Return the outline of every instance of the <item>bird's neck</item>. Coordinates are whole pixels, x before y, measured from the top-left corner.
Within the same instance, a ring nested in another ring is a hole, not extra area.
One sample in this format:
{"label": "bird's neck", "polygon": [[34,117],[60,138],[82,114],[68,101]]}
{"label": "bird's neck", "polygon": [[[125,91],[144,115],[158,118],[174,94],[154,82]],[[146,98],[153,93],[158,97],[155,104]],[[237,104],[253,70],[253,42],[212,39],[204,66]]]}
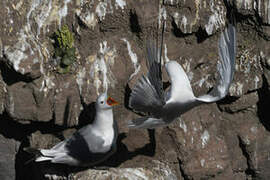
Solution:
{"label": "bird's neck", "polygon": [[104,130],[107,130],[113,128],[113,113],[112,109],[106,109],[108,110],[104,110],[100,111],[98,109],[96,115],[95,120],[95,122],[94,120],[93,125],[97,127],[98,129],[106,131]]}

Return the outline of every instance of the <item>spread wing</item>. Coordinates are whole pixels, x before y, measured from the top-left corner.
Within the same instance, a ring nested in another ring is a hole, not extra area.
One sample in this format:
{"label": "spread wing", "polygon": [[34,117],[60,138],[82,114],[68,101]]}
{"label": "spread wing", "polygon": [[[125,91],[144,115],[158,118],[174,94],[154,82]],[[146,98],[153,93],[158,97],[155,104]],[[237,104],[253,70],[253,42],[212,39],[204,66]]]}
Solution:
{"label": "spread wing", "polygon": [[217,86],[212,89],[208,94],[201,96],[198,97],[197,100],[203,102],[214,102],[219,100],[223,98],[227,95],[230,85],[232,81],[235,69],[235,65],[236,43],[236,32],[235,27],[231,24],[229,24],[227,28],[226,28],[224,32],[222,32],[219,42],[219,55],[221,62],[217,64],[217,69],[220,77],[217,83]]}
{"label": "spread wing", "polygon": [[[133,109],[137,111],[144,112],[149,112],[153,114],[157,114],[163,106],[165,103],[164,96],[164,92],[163,88],[161,70],[160,55],[155,44],[150,42],[151,43],[147,43],[147,63],[148,71],[147,76],[142,76],[137,82],[134,88],[131,93],[131,95],[129,101],[129,106]],[[162,49],[162,44],[161,47]]]}

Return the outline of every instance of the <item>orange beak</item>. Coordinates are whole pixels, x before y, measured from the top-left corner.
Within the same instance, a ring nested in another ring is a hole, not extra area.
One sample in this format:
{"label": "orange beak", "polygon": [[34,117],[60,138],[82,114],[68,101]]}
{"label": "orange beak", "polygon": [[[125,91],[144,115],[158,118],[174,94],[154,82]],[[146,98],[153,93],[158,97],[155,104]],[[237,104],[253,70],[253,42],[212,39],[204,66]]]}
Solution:
{"label": "orange beak", "polygon": [[112,98],[110,97],[108,97],[107,102],[107,104],[111,106],[118,105],[119,103]]}

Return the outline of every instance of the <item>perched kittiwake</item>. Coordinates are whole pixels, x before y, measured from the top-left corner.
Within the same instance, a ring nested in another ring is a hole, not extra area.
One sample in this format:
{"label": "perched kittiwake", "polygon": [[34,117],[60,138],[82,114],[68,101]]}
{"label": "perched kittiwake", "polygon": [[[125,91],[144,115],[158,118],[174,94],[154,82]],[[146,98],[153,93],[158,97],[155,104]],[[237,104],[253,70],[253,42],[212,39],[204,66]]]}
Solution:
{"label": "perched kittiwake", "polygon": [[39,154],[41,155],[35,159],[36,162],[45,161],[49,161],[52,163],[58,163],[65,164],[73,166],[91,166],[99,163],[105,160],[110,156],[116,151],[116,140],[118,135],[118,131],[116,123],[113,118],[113,113],[112,106],[118,104],[116,101],[109,97],[108,98],[106,93],[102,93],[97,99],[96,104],[96,116],[92,124],[90,124],[80,129],[76,132],[69,138],[57,144],[50,149],[41,149]]}
{"label": "perched kittiwake", "polygon": [[[235,27],[230,23],[223,33],[221,35],[219,42],[219,55],[221,62],[216,66],[219,74],[219,78],[217,82],[217,86],[212,89],[208,94],[199,97],[195,97],[191,87],[191,85],[187,76],[180,64],[175,61],[170,61],[165,64],[166,71],[170,79],[171,85],[168,91],[164,92],[163,87],[160,62],[161,56],[161,50],[157,50],[156,46],[152,44],[147,44],[147,62],[148,72],[147,76],[142,76],[137,82],[131,93],[129,100],[129,107],[138,112],[146,113],[148,116],[129,121],[128,126],[131,128],[153,128],[166,125],[170,123],[182,114],[194,107],[203,103],[208,103],[215,102],[223,98],[227,95],[229,87],[233,78],[235,67],[236,37]],[[162,50],[162,43],[161,48]]]}

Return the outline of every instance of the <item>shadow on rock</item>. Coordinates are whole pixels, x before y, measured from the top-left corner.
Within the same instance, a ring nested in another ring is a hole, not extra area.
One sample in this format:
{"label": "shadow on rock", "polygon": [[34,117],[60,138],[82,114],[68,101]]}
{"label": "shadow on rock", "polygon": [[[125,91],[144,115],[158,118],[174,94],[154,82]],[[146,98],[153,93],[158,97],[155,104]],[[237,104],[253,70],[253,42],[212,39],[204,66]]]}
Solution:
{"label": "shadow on rock", "polygon": [[78,128],[80,128],[87,125],[92,123],[94,119],[96,114],[95,103],[96,102],[93,102],[89,104],[87,104],[82,101],[81,102],[81,103],[83,107],[83,109],[79,116],[79,124]]}
{"label": "shadow on rock", "polygon": [[132,110],[129,106],[129,99],[132,91],[127,83],[125,87],[124,103],[125,108],[129,109],[127,110]]}
{"label": "shadow on rock", "polygon": [[8,67],[5,62],[0,61],[0,68],[1,76],[2,76],[4,81],[7,85],[11,85],[17,82],[23,81],[24,82],[31,82],[33,79],[28,75],[23,75],[17,72],[12,68]]}
{"label": "shadow on rock", "polygon": [[119,134],[117,144],[117,152],[113,155],[105,162],[102,164],[103,166],[116,167],[120,165],[124,162],[133,158],[139,155],[141,155],[153,157],[155,154],[156,145],[155,134],[155,130],[153,129],[148,129],[148,133],[150,141],[149,143],[144,146],[133,151],[129,151],[127,147],[122,141],[126,138],[126,134],[124,133]]}
{"label": "shadow on rock", "polygon": [[0,134],[7,138],[12,138],[18,141],[22,141],[23,138],[30,134],[31,134],[32,130],[29,128],[29,124],[22,124],[15,121],[12,118],[11,119],[5,111],[0,117],[1,121],[0,122]]}
{"label": "shadow on rock", "polygon": [[61,126],[53,124],[53,120],[48,122],[38,122],[28,121],[27,124],[23,124],[14,120],[5,112],[0,116],[1,121],[0,122],[0,134],[7,138],[12,138],[18,141],[22,141],[25,137],[29,136],[32,133],[36,131],[40,131],[41,133],[54,134],[62,131],[65,129]]}
{"label": "shadow on rock", "polygon": [[21,146],[19,151],[16,156],[16,161],[15,165],[16,171],[16,180],[44,180],[49,179],[45,177],[48,175],[64,177],[67,177],[71,171],[71,167],[65,165],[59,164],[54,164],[47,162],[40,162],[38,163],[34,162],[34,160],[35,156],[28,153],[23,150],[23,146]]}
{"label": "shadow on rock", "polygon": [[270,105],[270,94],[269,85],[265,76],[263,74],[262,77],[263,82],[262,87],[258,90],[258,94],[259,100],[257,104],[258,109],[257,112],[258,116],[260,120],[260,121],[269,132],[270,130],[270,120],[269,122],[270,113],[269,109]]}

